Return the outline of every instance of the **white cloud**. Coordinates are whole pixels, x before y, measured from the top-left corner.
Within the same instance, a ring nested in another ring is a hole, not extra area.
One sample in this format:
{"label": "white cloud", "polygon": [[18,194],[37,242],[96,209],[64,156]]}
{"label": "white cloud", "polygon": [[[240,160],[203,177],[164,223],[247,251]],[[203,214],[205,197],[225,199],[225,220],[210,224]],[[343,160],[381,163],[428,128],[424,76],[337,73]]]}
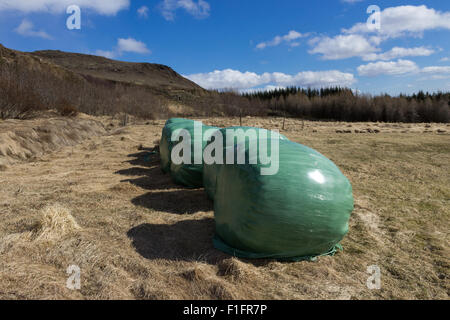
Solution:
{"label": "white cloud", "polygon": [[392,60],[398,58],[406,57],[423,56],[429,56],[435,53],[435,51],[431,49],[423,47],[409,48],[395,47],[390,50],[384,53],[379,54],[375,53],[369,54],[362,57],[365,61],[385,60],[383,61]]}
{"label": "white cloud", "polygon": [[195,82],[201,86],[207,89],[224,89],[228,88],[241,89],[245,89],[259,86],[270,82],[270,74],[266,73],[259,75],[255,73],[251,72],[247,72],[243,73],[239,71],[230,69],[220,70],[222,71],[217,70],[212,72],[206,73],[193,74],[185,77]]}
{"label": "white cloud", "polygon": [[439,80],[446,79],[450,78],[450,66],[428,66],[430,67],[426,67],[421,70],[421,74],[425,76],[418,80],[425,80],[423,81],[432,80]]}
{"label": "white cloud", "polygon": [[427,74],[449,74],[450,76],[450,66],[429,66],[431,67],[427,67],[423,68],[421,72]]}
{"label": "white cloud", "polygon": [[327,37],[315,38],[310,41],[310,45],[314,47],[308,52],[312,54],[322,54],[323,59],[329,60],[346,59],[346,58],[366,56],[379,51],[371,42],[361,35],[351,34],[353,35],[338,35],[333,38]]}
{"label": "white cloud", "polygon": [[23,36],[32,37],[39,37],[45,39],[52,39],[52,38],[49,34],[44,31],[40,30],[34,30],[34,26],[32,22],[26,19],[24,19],[21,23],[14,31],[19,34]]}
{"label": "white cloud", "polygon": [[445,57],[441,59],[440,58],[440,62],[446,62],[450,61],[450,57]]}
{"label": "white cloud", "polygon": [[270,85],[266,85],[268,86],[258,88],[254,88],[244,89],[240,90],[241,93],[250,93],[248,94],[254,93],[261,92],[278,90],[283,89],[287,88],[286,87],[280,86]]}
{"label": "white cloud", "polygon": [[117,42],[117,46],[112,50],[109,51],[105,50],[96,50],[95,55],[102,56],[111,59],[115,58],[122,55],[122,54],[127,52],[130,53],[147,54],[151,54],[151,50],[148,49],[145,43],[139,41],[132,38],[122,39],[124,38],[119,38]]}
{"label": "white cloud", "polygon": [[417,72],[419,71],[419,67],[413,61],[405,60],[401,60],[386,62],[382,61],[374,63],[370,63],[365,65],[362,65],[357,68],[358,74],[362,76],[373,77],[381,75],[400,75]]}
{"label": "white cloud", "polygon": [[163,16],[166,20],[173,21],[175,17],[175,11],[179,9],[183,9],[187,12],[193,16],[197,18],[204,18],[209,16],[210,12],[210,4],[203,0],[198,0],[197,2],[194,0],[163,0],[159,5],[161,12]]}
{"label": "white cloud", "polygon": [[440,30],[438,29],[450,30],[450,12],[441,12],[423,5],[421,6],[400,6],[387,8],[381,12],[381,29],[377,30],[372,28],[369,29],[366,22],[356,24],[349,29],[342,29],[343,34],[332,37],[322,37],[313,39],[309,44],[313,47],[310,54],[322,54],[323,58],[327,60],[334,60],[355,57],[360,57],[366,61],[384,60],[385,61],[404,57],[421,56],[429,56],[436,51],[425,47],[409,48],[404,48],[396,47],[384,53],[379,53],[380,49],[378,47],[382,42],[388,39],[403,36],[422,36],[423,32],[430,30]]}
{"label": "white cloud", "polygon": [[296,75],[290,81],[282,82],[278,82],[282,85],[289,86],[293,85],[305,87],[317,87],[340,86],[349,86],[356,82],[356,81],[352,73],[345,73],[335,70],[330,71],[309,71],[301,72]]}
{"label": "white cloud", "polygon": [[395,75],[414,74],[426,76],[422,79],[444,79],[450,77],[450,66],[430,66],[422,68],[419,68],[415,62],[408,60],[403,60],[399,59],[398,61],[391,61],[387,62],[381,61],[364,65],[359,66],[357,69],[359,75],[364,76],[373,77],[381,75]]}
{"label": "white cloud", "polygon": [[129,52],[143,54],[150,54],[151,52],[146,46],[146,44],[140,41],[130,38],[125,39],[119,38],[118,41],[118,51],[121,52]]}
{"label": "white cloud", "polygon": [[148,17],[149,9],[147,6],[144,6],[140,7],[137,11],[138,15],[141,17],[146,18]]}
{"label": "white cloud", "polygon": [[365,1],[363,0],[340,0],[345,3],[349,3],[353,4],[353,3]]}
{"label": "white cloud", "polygon": [[345,86],[349,86],[356,82],[353,74],[340,72],[335,70],[325,71],[310,71],[300,72],[294,75],[285,74],[280,72],[259,74],[252,72],[242,72],[230,69],[218,70],[208,73],[203,73],[188,75],[186,77],[203,87],[209,89],[237,89],[243,91],[247,91],[255,87],[266,86],[266,88],[285,87],[289,86],[310,87]]}
{"label": "white cloud", "polygon": [[77,5],[81,7],[93,10],[100,14],[109,15],[113,15],[120,11],[129,7],[130,1],[128,0],[0,0],[0,11],[13,10],[19,11],[27,13],[34,12],[43,12],[58,13],[65,12],[68,6],[73,5]]}
{"label": "white cloud", "polygon": [[361,33],[371,33],[375,32],[386,38],[391,38],[404,35],[421,36],[424,31],[442,29],[450,30],[450,12],[443,12],[437,11],[433,8],[429,8],[425,5],[417,6],[405,5],[407,6],[400,6],[387,8],[381,12],[381,29],[379,30],[368,28],[366,23],[359,23],[348,29],[344,29],[343,32],[348,34]]}
{"label": "white cloud", "polygon": [[302,34],[292,29],[289,33],[283,36],[277,36],[275,37],[271,40],[266,42],[262,42],[257,45],[256,48],[259,49],[263,49],[267,47],[276,46],[280,45],[282,43],[289,43],[293,47],[297,46],[300,44],[297,42],[292,42],[297,39],[308,36],[308,34]]}

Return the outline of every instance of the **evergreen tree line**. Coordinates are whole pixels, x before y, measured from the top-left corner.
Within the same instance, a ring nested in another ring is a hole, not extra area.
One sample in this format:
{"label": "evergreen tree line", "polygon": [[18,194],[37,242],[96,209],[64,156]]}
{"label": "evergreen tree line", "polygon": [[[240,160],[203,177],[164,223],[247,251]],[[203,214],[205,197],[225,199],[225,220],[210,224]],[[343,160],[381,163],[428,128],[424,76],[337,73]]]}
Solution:
{"label": "evergreen tree line", "polygon": [[371,121],[378,122],[439,122],[446,123],[450,122],[450,92],[441,92],[431,93],[421,91],[412,95],[401,94],[395,97],[386,94],[377,96],[358,94],[347,88],[334,87],[317,89],[291,87],[289,88],[243,94],[243,96],[250,101],[250,105],[256,104],[261,105],[268,109],[269,115],[300,117],[309,119],[357,122]]}

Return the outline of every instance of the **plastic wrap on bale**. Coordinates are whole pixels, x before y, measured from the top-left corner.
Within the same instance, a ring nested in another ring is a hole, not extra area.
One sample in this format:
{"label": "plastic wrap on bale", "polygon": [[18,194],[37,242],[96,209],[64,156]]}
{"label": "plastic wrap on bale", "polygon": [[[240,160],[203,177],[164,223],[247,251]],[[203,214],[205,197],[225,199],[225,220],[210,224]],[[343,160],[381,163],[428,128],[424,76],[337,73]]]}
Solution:
{"label": "plastic wrap on bale", "polygon": [[161,168],[167,174],[170,170],[171,156],[170,156],[172,148],[174,144],[171,142],[171,138],[172,132],[178,129],[179,125],[183,126],[182,122],[186,125],[190,125],[194,121],[189,119],[179,118],[172,118],[167,120],[164,127],[163,126],[162,134],[160,142],[159,150],[160,154]]}
{"label": "plastic wrap on bale", "polygon": [[[261,133],[265,134],[265,137],[269,139],[272,138],[278,138],[284,140],[289,140],[286,136],[270,130],[260,128],[244,126],[236,126],[224,128],[219,130],[223,139],[222,143],[224,151],[223,152],[224,157],[223,162],[225,164],[225,157],[227,148],[226,137],[226,130],[234,130],[239,137],[234,139],[233,147],[237,143],[239,139],[245,139],[248,148],[249,141],[255,139],[259,139]],[[210,164],[204,163],[203,180],[203,184],[208,197],[213,201],[216,187],[216,181],[218,173],[222,165],[214,163]],[[255,136],[245,134],[250,130],[255,131]],[[214,141],[210,141],[206,144],[208,145]],[[241,129],[240,134],[239,133],[238,129]],[[236,153],[235,155],[235,164],[236,162]]]}
{"label": "plastic wrap on bale", "polygon": [[[286,140],[279,140],[279,171],[274,175],[261,175],[261,164],[223,165],[217,172],[214,206],[216,233],[214,240],[215,247],[233,256],[244,258],[269,258],[292,261],[311,260],[318,256],[334,254],[348,230],[348,221],[353,208],[353,198],[351,184],[334,163],[318,152],[305,146]],[[245,151],[248,158],[249,155],[247,145]],[[269,140],[267,146],[270,151]]]}
{"label": "plastic wrap on bale", "polygon": [[[200,138],[201,139],[202,151],[202,159],[203,157],[203,150],[206,144],[208,138],[206,135],[207,133],[218,129],[214,127],[202,125],[202,136],[194,136],[194,129],[195,123],[193,120],[178,118],[172,118],[167,121],[163,129],[160,145],[160,149],[161,167],[164,172],[170,172],[172,178],[174,182],[190,188],[198,188],[203,186],[203,162],[199,164],[194,164],[194,147]],[[172,160],[172,151],[175,146],[183,140],[172,141],[172,134],[179,129],[184,129],[190,134],[191,140],[191,159],[190,163],[175,164]]]}

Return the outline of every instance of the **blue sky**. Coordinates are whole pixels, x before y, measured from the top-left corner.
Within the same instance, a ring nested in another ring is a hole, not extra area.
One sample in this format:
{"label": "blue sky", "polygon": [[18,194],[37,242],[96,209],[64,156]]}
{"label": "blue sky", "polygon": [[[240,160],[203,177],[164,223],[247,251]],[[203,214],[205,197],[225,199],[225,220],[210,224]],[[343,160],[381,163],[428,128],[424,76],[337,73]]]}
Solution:
{"label": "blue sky", "polygon": [[[206,88],[232,88],[245,91],[288,86],[318,87],[334,85],[347,86],[365,93],[377,94],[383,92],[391,94],[410,93],[420,90],[433,91],[450,89],[450,2],[441,0],[421,1],[324,0],[312,1],[286,0],[281,1],[269,0],[60,0],[0,0],[0,43],[7,47],[23,51],[52,49],[101,55],[120,60],[166,64]],[[81,8],[81,30],[70,30],[66,28],[67,7],[74,4]],[[380,16],[379,28],[368,27],[366,20],[374,21]],[[370,5],[377,5],[381,12],[366,13]]]}

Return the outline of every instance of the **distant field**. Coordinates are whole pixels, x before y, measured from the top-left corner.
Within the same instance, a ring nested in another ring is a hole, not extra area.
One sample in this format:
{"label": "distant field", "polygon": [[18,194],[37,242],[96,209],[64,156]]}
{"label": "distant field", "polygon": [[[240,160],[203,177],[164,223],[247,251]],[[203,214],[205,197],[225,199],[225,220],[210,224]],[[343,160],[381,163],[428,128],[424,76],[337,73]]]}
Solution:
{"label": "distant field", "polygon": [[[6,151],[0,157],[0,251],[0,299],[62,298],[81,299],[387,299],[449,299],[450,154],[450,125],[315,122],[287,119],[283,126],[283,119],[243,118],[241,124],[279,130],[292,140],[314,148],[335,162],[350,180],[354,188],[355,208],[351,218],[349,232],[342,244],[345,250],[332,257],[322,257],[314,262],[285,263],[269,260],[245,260],[233,258],[214,249],[211,241],[214,231],[213,206],[202,189],[187,190],[172,183],[169,176],[161,173],[158,156],[149,154],[159,139],[164,122],[159,120],[119,127],[119,121],[104,117],[100,119],[109,132],[105,135],[93,136],[77,145],[70,145],[52,153],[35,156],[32,161],[13,161]],[[66,288],[68,265],[78,265],[81,269],[81,290],[73,291]],[[378,265],[381,270],[381,290],[369,290],[366,285],[367,266]],[[201,120],[208,124],[219,126],[239,125],[239,118],[210,118]],[[15,129],[0,122],[0,135]]]}

